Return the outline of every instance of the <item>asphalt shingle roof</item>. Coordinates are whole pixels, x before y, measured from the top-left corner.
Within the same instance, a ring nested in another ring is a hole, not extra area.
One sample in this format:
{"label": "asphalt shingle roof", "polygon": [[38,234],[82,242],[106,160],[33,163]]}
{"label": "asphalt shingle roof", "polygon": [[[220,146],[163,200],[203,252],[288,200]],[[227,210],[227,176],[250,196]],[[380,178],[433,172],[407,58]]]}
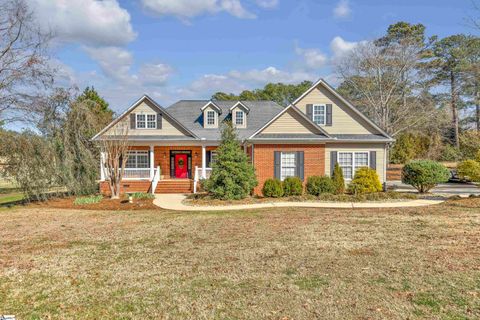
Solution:
{"label": "asphalt shingle roof", "polygon": [[[207,140],[219,140],[221,127],[217,128],[203,128],[203,113],[200,109],[207,104],[210,100],[181,100],[166,108],[168,113],[181,123],[185,127],[191,131],[200,138],[204,138]],[[283,110],[283,107],[272,101],[240,101],[250,109],[247,118],[247,128],[238,128],[239,139],[246,139],[267,123],[280,112]],[[238,101],[214,101],[215,104],[222,109],[222,113],[219,117],[220,123],[225,120],[230,118],[230,108],[235,105]]]}

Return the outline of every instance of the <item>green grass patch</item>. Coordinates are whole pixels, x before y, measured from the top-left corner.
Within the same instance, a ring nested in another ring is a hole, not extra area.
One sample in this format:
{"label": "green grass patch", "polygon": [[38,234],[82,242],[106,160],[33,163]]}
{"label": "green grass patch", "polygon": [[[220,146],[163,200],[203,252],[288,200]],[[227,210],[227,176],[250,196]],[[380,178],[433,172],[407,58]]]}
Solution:
{"label": "green grass patch", "polygon": [[429,292],[421,292],[416,294],[413,300],[413,303],[419,306],[425,306],[430,308],[435,311],[439,311],[441,305],[439,300],[437,300],[434,294]]}
{"label": "green grass patch", "polygon": [[99,203],[103,198],[103,196],[101,195],[94,195],[90,196],[82,197],[77,197],[74,201],[74,205],[85,205]]}
{"label": "green grass patch", "polygon": [[2,205],[14,202],[20,201],[24,199],[24,195],[20,193],[13,193],[11,194],[0,194],[0,205]]}
{"label": "green grass patch", "polygon": [[140,192],[136,192],[131,194],[131,196],[135,199],[154,199],[155,197],[155,195],[150,193]]}
{"label": "green grass patch", "polygon": [[314,290],[321,287],[326,286],[330,283],[329,282],[328,280],[322,277],[318,276],[313,276],[309,277],[301,277],[295,280],[295,284],[300,288],[298,289],[307,290]]}

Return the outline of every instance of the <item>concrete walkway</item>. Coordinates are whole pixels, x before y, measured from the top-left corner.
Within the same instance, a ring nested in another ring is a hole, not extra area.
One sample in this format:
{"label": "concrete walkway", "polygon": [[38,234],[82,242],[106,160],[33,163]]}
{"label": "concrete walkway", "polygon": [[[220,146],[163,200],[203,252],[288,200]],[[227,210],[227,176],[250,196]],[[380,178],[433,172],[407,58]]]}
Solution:
{"label": "concrete walkway", "polygon": [[269,202],[254,204],[235,205],[215,206],[192,206],[184,204],[182,200],[186,199],[186,195],[180,194],[156,194],[153,203],[161,208],[170,210],[189,211],[210,211],[233,210],[256,209],[264,208],[287,207],[325,208],[387,208],[410,207],[418,207],[439,204],[443,202],[443,200],[426,200],[422,199],[416,200],[411,200],[392,202],[371,202],[365,203],[343,202]]}

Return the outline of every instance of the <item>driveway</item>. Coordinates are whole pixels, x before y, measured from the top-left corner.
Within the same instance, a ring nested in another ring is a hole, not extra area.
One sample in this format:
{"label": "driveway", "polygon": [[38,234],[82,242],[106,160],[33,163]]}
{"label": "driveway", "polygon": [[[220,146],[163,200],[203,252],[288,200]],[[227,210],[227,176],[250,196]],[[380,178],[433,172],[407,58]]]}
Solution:
{"label": "driveway", "polygon": [[[431,190],[430,192],[436,195],[443,196],[452,196],[457,195],[463,197],[467,197],[472,194],[476,195],[480,195],[480,188],[474,184],[466,183],[444,183],[439,185]],[[394,190],[400,192],[414,192],[417,190],[409,185],[404,184],[400,181],[390,181],[386,183],[389,188],[393,187]]]}

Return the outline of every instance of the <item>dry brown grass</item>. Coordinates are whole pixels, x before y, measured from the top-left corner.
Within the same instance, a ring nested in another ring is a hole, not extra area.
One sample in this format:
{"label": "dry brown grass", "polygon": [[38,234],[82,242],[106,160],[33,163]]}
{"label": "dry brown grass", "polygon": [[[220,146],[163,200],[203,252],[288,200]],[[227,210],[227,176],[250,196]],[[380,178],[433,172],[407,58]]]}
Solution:
{"label": "dry brown grass", "polygon": [[480,312],[480,199],[470,199],[427,208],[367,210],[293,209],[272,209],[236,212],[196,213],[178,213],[159,210],[153,211],[118,212],[50,209],[34,207],[0,211],[0,313],[15,314],[21,319],[149,319],[426,319],[479,319]]}

